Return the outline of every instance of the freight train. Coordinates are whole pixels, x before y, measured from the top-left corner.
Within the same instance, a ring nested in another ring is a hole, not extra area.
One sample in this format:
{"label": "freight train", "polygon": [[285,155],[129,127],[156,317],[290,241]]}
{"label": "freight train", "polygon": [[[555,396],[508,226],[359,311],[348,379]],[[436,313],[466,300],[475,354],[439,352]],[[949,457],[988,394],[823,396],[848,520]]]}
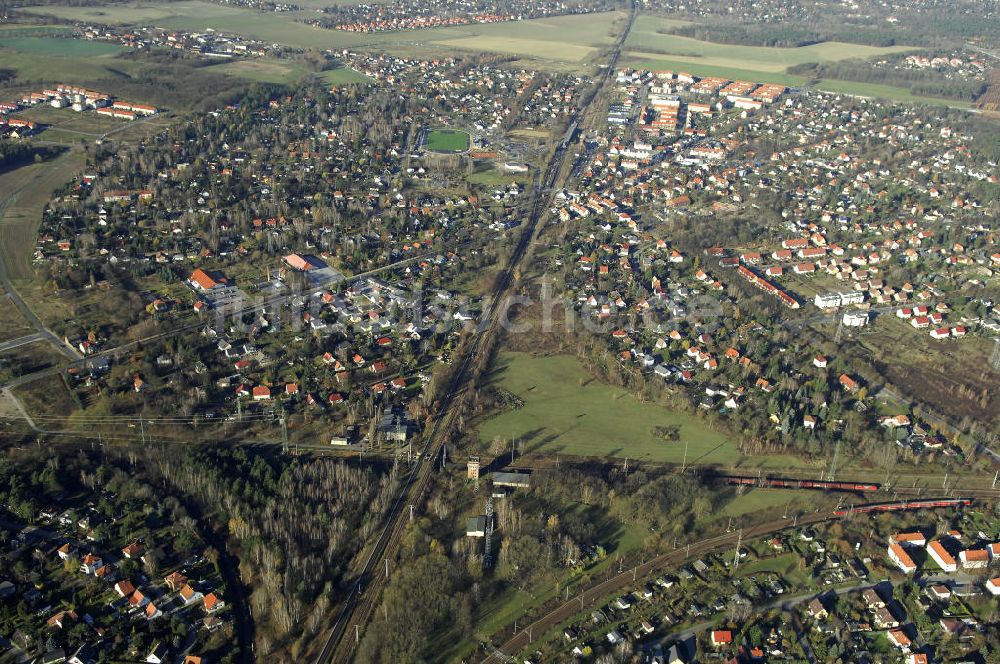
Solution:
{"label": "freight train", "polygon": [[853,513],[872,513],[924,509],[965,507],[974,504],[971,499],[958,498],[952,499],[913,500],[845,508],[835,510],[834,515],[841,516]]}
{"label": "freight train", "polygon": [[866,483],[789,479],[782,478],[721,476],[728,484],[770,488],[807,489],[838,491],[863,492],[876,492],[881,487],[877,484]]}

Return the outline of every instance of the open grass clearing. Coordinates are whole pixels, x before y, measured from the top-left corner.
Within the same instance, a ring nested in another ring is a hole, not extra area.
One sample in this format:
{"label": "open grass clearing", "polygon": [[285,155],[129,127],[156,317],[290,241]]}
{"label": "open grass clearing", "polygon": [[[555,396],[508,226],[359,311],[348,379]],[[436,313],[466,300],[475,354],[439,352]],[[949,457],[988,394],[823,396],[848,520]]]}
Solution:
{"label": "open grass clearing", "polygon": [[752,488],[742,493],[734,493],[731,498],[714,514],[714,518],[735,518],[761,511],[777,509],[782,509],[787,505],[794,509],[801,510],[804,504],[812,504],[808,493],[801,490]]}
{"label": "open grass clearing", "polygon": [[72,31],[71,26],[57,25],[27,25],[19,23],[5,23],[0,25],[0,38],[5,40],[20,37],[40,37],[69,35]]}
{"label": "open grass clearing", "polygon": [[896,390],[920,403],[928,404],[938,412],[957,421],[964,417],[972,418],[988,428],[995,427],[1000,418],[1000,375],[990,369],[989,359],[993,348],[993,342],[974,336],[958,339],[935,340],[929,336],[929,330],[916,330],[907,322],[890,313],[879,315],[866,333],[857,337],[858,346],[875,361],[889,384]]}
{"label": "open grass clearing", "polygon": [[[516,395],[525,402],[522,407],[504,412],[482,422],[479,427],[480,440],[486,445],[496,437],[506,440],[516,438],[525,454],[566,455],[605,458],[627,458],[640,461],[680,463],[686,458],[687,464],[786,468],[810,466],[805,461],[786,455],[747,457],[739,452],[734,437],[711,427],[695,415],[671,409],[662,404],[641,402],[623,389],[602,383],[588,373],[576,357],[568,355],[538,356],[517,352],[506,352],[501,355],[492,377],[495,385]],[[656,429],[678,429],[679,440],[666,441]]]}
{"label": "open grass clearing", "polygon": [[507,174],[491,165],[485,168],[481,168],[466,177],[466,181],[470,183],[487,187],[504,187],[515,182],[519,182],[524,183],[530,181],[528,174]]}
{"label": "open grass clearing", "polygon": [[774,71],[768,72],[751,69],[744,66],[724,66],[710,63],[698,58],[680,59],[675,56],[669,56],[646,52],[630,51],[622,58],[629,67],[658,71],[686,72],[696,76],[706,77],[710,76],[736,80],[745,80],[763,83],[774,83],[793,87],[803,85],[808,81],[803,77],[784,73],[783,71]]}
{"label": "open grass clearing", "polygon": [[30,258],[37,239],[37,232],[42,210],[56,189],[69,180],[84,164],[83,154],[79,151],[68,151],[53,159],[40,163],[33,163],[0,175],[0,201],[7,202],[0,219],[0,258],[3,262],[11,279],[23,279],[32,276]]}
{"label": "open grass clearing", "polygon": [[213,71],[241,77],[252,81],[285,84],[293,82],[306,74],[306,69],[297,63],[288,60],[268,59],[240,59],[214,66]]}
{"label": "open grass clearing", "polygon": [[14,395],[18,398],[29,415],[35,417],[58,418],[46,423],[43,428],[60,428],[53,425],[53,421],[66,420],[79,410],[61,375],[57,374],[44,377],[14,388]]}
{"label": "open grass clearing", "polygon": [[77,112],[68,107],[59,109],[47,105],[41,104],[22,111],[17,115],[48,127],[40,137],[44,140],[50,140],[49,129],[60,129],[68,133],[77,134],[77,139],[98,136],[108,131],[122,127],[126,124],[125,120],[101,116],[92,111]]}

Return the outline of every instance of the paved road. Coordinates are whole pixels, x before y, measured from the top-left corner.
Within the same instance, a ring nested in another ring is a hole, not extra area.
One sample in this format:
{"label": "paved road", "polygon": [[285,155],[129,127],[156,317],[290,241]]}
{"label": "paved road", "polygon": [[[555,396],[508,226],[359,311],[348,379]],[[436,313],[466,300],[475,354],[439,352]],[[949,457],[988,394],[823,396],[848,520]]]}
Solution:
{"label": "paved road", "polygon": [[18,347],[47,339],[45,335],[39,332],[23,336],[3,342],[0,342],[0,352],[5,352],[14,349]]}

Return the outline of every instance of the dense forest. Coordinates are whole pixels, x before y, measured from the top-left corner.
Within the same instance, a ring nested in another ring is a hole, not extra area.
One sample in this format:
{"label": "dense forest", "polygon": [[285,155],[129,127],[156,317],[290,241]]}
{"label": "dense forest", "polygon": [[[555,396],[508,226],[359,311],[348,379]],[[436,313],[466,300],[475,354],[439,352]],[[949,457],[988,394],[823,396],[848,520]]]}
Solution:
{"label": "dense forest", "polygon": [[14,165],[30,159],[34,153],[30,144],[22,142],[4,141],[0,139],[0,169]]}
{"label": "dense forest", "polygon": [[800,75],[815,79],[826,78],[889,85],[908,88],[914,95],[946,98],[967,101],[974,101],[984,92],[987,86],[985,81],[952,79],[931,71],[874,67],[870,64],[860,60],[847,60],[838,62],[822,63],[805,63],[788,68],[790,74]]}
{"label": "dense forest", "polygon": [[304,641],[292,642],[293,638],[304,633],[306,639],[315,634],[331,607],[340,599],[339,584],[353,557],[377,527],[394,493],[396,473],[356,467],[335,459],[294,460],[291,464],[243,449],[171,447],[153,456],[155,471],[183,493],[192,496],[209,513],[227,525],[231,542],[240,559],[240,577],[252,590],[250,601],[255,621],[258,653],[269,653],[288,645],[295,660]]}
{"label": "dense forest", "polygon": [[732,21],[722,21],[676,26],[669,33],[716,43],[778,47],[799,47],[822,42],[834,41],[880,47],[899,45],[939,46],[956,45],[984,35],[988,21],[942,15],[932,17],[922,15],[911,18],[906,25],[879,28],[831,20],[798,24],[778,23],[747,23]]}

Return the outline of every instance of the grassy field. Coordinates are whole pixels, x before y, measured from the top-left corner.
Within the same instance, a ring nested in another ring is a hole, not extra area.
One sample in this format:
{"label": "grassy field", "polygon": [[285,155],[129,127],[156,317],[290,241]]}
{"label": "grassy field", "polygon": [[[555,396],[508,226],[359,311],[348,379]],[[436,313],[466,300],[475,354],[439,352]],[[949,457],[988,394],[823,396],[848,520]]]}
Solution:
{"label": "grassy field", "polygon": [[72,38],[44,37],[23,37],[9,38],[5,36],[0,44],[3,49],[8,49],[30,55],[55,56],[77,58],[117,54],[123,47],[107,42],[88,41]]}
{"label": "grassy field", "polygon": [[[523,407],[505,412],[483,422],[478,429],[480,438],[485,444],[497,437],[507,440],[517,438],[524,453],[537,453],[599,457],[629,458],[634,460],[679,463],[683,461],[687,442],[687,463],[692,464],[747,465],[786,468],[803,465],[802,461],[783,456],[747,458],[742,455],[730,435],[712,429],[697,417],[650,403],[641,403],[624,390],[601,383],[588,374],[576,358],[568,355],[536,357],[523,353],[503,353],[493,378],[494,384],[516,395],[525,402]],[[680,440],[667,442],[655,432],[656,427],[679,429]]]}
{"label": "grassy field", "polygon": [[[638,69],[661,70],[690,73],[697,76],[707,76],[720,77],[732,80],[747,80],[762,83],[774,83],[794,87],[806,85],[809,81],[804,77],[783,72],[765,71],[739,67],[707,64],[708,61],[679,59],[648,53],[631,52],[624,62],[630,66]],[[894,86],[827,79],[821,79],[813,86],[822,91],[857,96],[921,103],[958,108],[967,108],[971,106],[970,102],[915,96],[906,88]]]}
{"label": "grassy field", "polygon": [[106,55],[86,57],[68,57],[53,55],[41,57],[8,49],[0,48],[0,61],[3,67],[16,70],[19,81],[23,83],[42,81],[61,81],[80,82],[119,78],[135,71],[136,63],[125,61],[113,55]]}
{"label": "grassy field", "polygon": [[76,112],[69,108],[58,109],[45,105],[38,105],[19,113],[19,117],[26,118],[48,127],[42,135],[42,139],[48,141],[52,139],[49,129],[59,129],[67,133],[76,135],[76,139],[95,137],[126,125],[126,120],[101,116],[92,111]]}
{"label": "grassy field", "polygon": [[886,380],[894,387],[905,395],[927,404],[944,415],[952,417],[956,421],[968,416],[989,429],[1000,421],[1000,375],[990,369],[989,360],[994,345],[991,341],[971,336],[963,339],[933,340],[927,330],[916,330],[890,313],[879,316],[869,330],[858,338],[858,347],[878,363]]}
{"label": "grassy field", "polygon": [[368,77],[361,73],[349,68],[341,67],[333,70],[325,71],[320,74],[321,78],[332,85],[349,85],[354,84],[367,83],[371,81]]}
{"label": "grassy field", "polygon": [[741,494],[737,494],[718,511],[714,516],[718,518],[738,517],[764,510],[780,508],[790,504],[802,510],[802,504],[810,498],[805,492],[798,490],[752,488]]}
{"label": "grassy field", "polygon": [[241,59],[215,66],[213,71],[241,77],[252,81],[285,84],[295,82],[307,74],[306,69],[294,61],[273,59]]}
{"label": "grassy field", "polygon": [[900,101],[920,102],[957,108],[971,108],[971,102],[957,100],[930,98],[913,95],[908,89],[894,86],[828,79],[823,79],[815,86],[820,90],[830,92],[865,97],[890,99]]}
{"label": "grassy field", "polygon": [[548,60],[563,60],[571,62],[582,62],[597,52],[597,48],[578,44],[552,41],[546,42],[538,40],[499,36],[490,36],[486,37],[467,37],[433,42],[443,48],[506,53],[524,57],[538,58]]}
{"label": "grassy field", "polygon": [[31,25],[21,24],[5,23],[0,25],[0,39],[6,40],[18,37],[43,37],[60,36],[69,34],[72,30],[71,26],[55,25]]}
{"label": "grassy field", "polygon": [[425,142],[426,149],[438,152],[461,152],[467,150],[469,146],[469,134],[463,131],[452,129],[435,129],[428,132]]}
{"label": "grassy field", "polygon": [[514,182],[520,182],[524,183],[530,181],[529,174],[507,174],[491,166],[490,167],[478,169],[473,173],[466,177],[466,181],[470,183],[490,187],[500,187],[508,185]]}
{"label": "grassy field", "polygon": [[69,151],[52,160],[28,165],[0,175],[0,200],[7,203],[0,218],[0,258],[6,266],[11,279],[22,279],[32,275],[30,260],[31,254],[36,242],[41,210],[50,199],[54,191],[70,179],[74,173],[84,166],[83,152]]}
{"label": "grassy field", "polygon": [[796,48],[775,48],[711,43],[676,35],[661,33],[676,26],[676,21],[655,16],[641,15],[637,19],[625,45],[626,50],[651,54],[661,53],[669,60],[675,61],[772,73],[783,73],[787,67],[806,62],[827,62],[853,58],[869,58],[914,49],[907,46],[896,46],[884,48],[834,42],[828,42]]}

